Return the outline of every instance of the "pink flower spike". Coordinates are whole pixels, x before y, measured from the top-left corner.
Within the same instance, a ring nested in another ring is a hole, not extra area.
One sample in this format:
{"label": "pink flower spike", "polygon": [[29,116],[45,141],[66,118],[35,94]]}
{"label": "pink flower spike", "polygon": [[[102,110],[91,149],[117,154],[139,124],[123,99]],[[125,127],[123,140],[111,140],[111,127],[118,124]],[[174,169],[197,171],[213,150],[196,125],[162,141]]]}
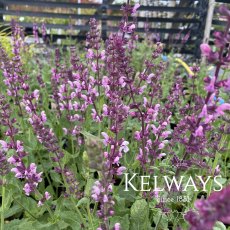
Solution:
{"label": "pink flower spike", "polygon": [[105,50],[102,50],[100,56],[101,60],[105,60],[106,56],[105,57],[105,53],[106,55]]}
{"label": "pink flower spike", "polygon": [[226,7],[223,3],[219,8],[219,10],[220,14],[221,14],[228,17],[229,19],[230,17],[230,11],[227,6]]}
{"label": "pink flower spike", "polygon": [[154,192],[154,197],[158,198],[159,196],[159,194],[160,188],[156,188]]}
{"label": "pink flower spike", "polygon": [[136,4],[135,4],[132,10],[132,11],[131,15],[135,14],[137,11],[137,10],[140,6],[140,4],[138,3]]}
{"label": "pink flower spike", "polygon": [[230,91],[230,78],[228,78],[226,82],[224,87],[226,91]]}
{"label": "pink flower spike", "polygon": [[123,173],[126,169],[126,167],[122,166],[117,169],[117,174],[118,176],[123,174]]}
{"label": "pink flower spike", "polygon": [[0,143],[2,147],[3,151],[7,151],[8,150],[8,146],[7,142],[6,142],[2,140],[0,140]]}
{"label": "pink flower spike", "polygon": [[135,139],[139,141],[140,139],[141,141],[141,136],[139,131],[136,131],[134,134]]}
{"label": "pink flower spike", "polygon": [[108,200],[108,196],[106,195],[104,195],[103,200],[104,203],[106,203],[110,200]]}
{"label": "pink flower spike", "polygon": [[114,230],[121,230],[121,226],[120,223],[116,223],[114,226]]}
{"label": "pink flower spike", "polygon": [[207,106],[206,103],[202,109],[201,114],[200,112],[199,118],[207,117],[208,115],[207,110]]}
{"label": "pink flower spike", "polygon": [[216,77],[213,76],[211,79],[210,84],[208,86],[207,85],[205,89],[210,93],[213,93],[215,90],[215,85]]}
{"label": "pink flower spike", "polygon": [[135,24],[131,24],[129,27],[129,30],[132,32],[135,28],[136,27]]}
{"label": "pink flower spike", "polygon": [[96,185],[95,184],[92,188],[92,193],[96,194],[97,196],[100,195],[101,191],[99,187]]}
{"label": "pink flower spike", "polygon": [[62,129],[65,135],[69,134],[68,133],[68,130],[65,128]]}
{"label": "pink flower spike", "polygon": [[213,122],[211,121],[215,118],[214,117],[213,115],[207,115],[207,117],[205,117],[205,124],[207,124],[211,122]]}
{"label": "pink flower spike", "polygon": [[202,137],[204,135],[203,130],[203,126],[199,126],[196,130],[194,136],[197,137]]}
{"label": "pink flower spike", "polygon": [[171,133],[170,131],[164,131],[161,136],[163,137],[161,138],[165,138],[164,139],[168,137]]}
{"label": "pink flower spike", "polygon": [[200,47],[202,54],[207,57],[208,56],[209,56],[212,51],[210,46],[209,45],[204,43],[205,44],[201,44]]}
{"label": "pink flower spike", "polygon": [[12,167],[11,172],[14,172],[15,173],[15,177],[18,178],[24,178],[24,177],[20,171],[19,172],[18,168],[13,168]]}
{"label": "pink flower spike", "polygon": [[92,49],[88,49],[88,51],[86,55],[86,58],[91,59],[94,57],[94,54]]}
{"label": "pink flower spike", "polygon": [[37,167],[35,163],[31,163],[28,170],[29,171],[34,174],[36,173],[36,171]]}
{"label": "pink flower spike", "polygon": [[36,102],[39,98],[39,90],[35,89],[37,90],[34,90],[33,95],[36,100]]}
{"label": "pink flower spike", "polygon": [[115,158],[113,162],[113,164],[118,164],[120,159],[120,157],[118,156],[116,157]]}
{"label": "pink flower spike", "polygon": [[159,144],[158,148],[161,149],[162,149],[166,146],[164,145],[166,144],[163,143]]}
{"label": "pink flower spike", "polygon": [[98,69],[98,68],[95,62],[92,62],[92,64],[91,68],[94,73],[96,73]]}
{"label": "pink flower spike", "polygon": [[124,151],[124,153],[127,153],[129,150],[128,146],[129,142],[127,141],[123,141],[123,144],[122,142],[121,146],[119,150],[120,152]]}
{"label": "pink flower spike", "polygon": [[17,152],[23,152],[24,150],[24,148],[21,141],[17,140],[16,144],[17,146]]}
{"label": "pink flower spike", "polygon": [[49,200],[51,198],[51,194],[50,196],[49,192],[46,191],[44,196],[46,200]]}
{"label": "pink flower spike", "polygon": [[107,146],[109,142],[109,137],[107,133],[103,132],[101,134],[104,138],[103,142],[105,146]]}
{"label": "pink flower spike", "polygon": [[47,119],[46,115],[44,111],[42,111],[41,114],[41,119],[44,124],[47,120]]}
{"label": "pink flower spike", "polygon": [[16,162],[15,158],[14,157],[13,155],[12,157],[8,158],[7,162],[11,164],[15,164]]}
{"label": "pink flower spike", "polygon": [[37,206],[40,207],[44,205],[44,204],[41,200],[39,201],[38,202]]}
{"label": "pink flower spike", "polygon": [[220,173],[220,165],[217,165],[215,168],[214,175],[219,175]]}
{"label": "pink flower spike", "polygon": [[125,88],[126,82],[124,81],[125,77],[120,77],[119,79],[119,83],[123,89],[124,86]]}
{"label": "pink flower spike", "polygon": [[223,115],[225,110],[230,110],[230,104],[229,103],[225,103],[217,107],[216,112],[218,115]]}
{"label": "pink flower spike", "polygon": [[109,78],[107,76],[103,76],[102,82],[102,86],[105,87],[107,86],[109,82]]}
{"label": "pink flower spike", "polygon": [[23,189],[26,195],[29,196],[32,191],[32,190],[29,184],[27,183],[26,183]]}
{"label": "pink flower spike", "polygon": [[[226,217],[222,217],[220,220],[226,224],[228,224],[229,226],[230,222],[230,216]],[[229,17],[230,17],[230,16],[229,15]]]}

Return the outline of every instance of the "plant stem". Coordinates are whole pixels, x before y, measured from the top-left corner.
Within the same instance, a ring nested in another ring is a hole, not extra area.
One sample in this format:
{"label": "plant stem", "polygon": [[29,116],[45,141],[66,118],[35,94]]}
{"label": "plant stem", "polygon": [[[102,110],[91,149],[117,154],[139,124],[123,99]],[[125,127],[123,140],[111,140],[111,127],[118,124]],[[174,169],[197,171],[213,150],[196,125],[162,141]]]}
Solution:
{"label": "plant stem", "polygon": [[75,154],[74,141],[73,137],[71,135],[71,147],[72,155],[74,155]]}
{"label": "plant stem", "polygon": [[48,206],[45,202],[44,204],[52,220],[54,216],[54,215],[49,206],[49,204]]}
{"label": "plant stem", "polygon": [[88,201],[87,207],[87,211],[90,222],[92,229],[93,230],[93,225],[94,227],[93,222],[90,210],[90,204]]}
{"label": "plant stem", "polygon": [[98,207],[98,203],[95,203],[93,211],[93,214],[96,214],[96,211]]}
{"label": "plant stem", "polygon": [[4,186],[5,182],[4,178],[3,176],[2,185],[2,205],[1,210],[2,208],[1,213],[1,230],[4,230],[4,215],[5,203],[4,205],[5,199],[5,184]]}
{"label": "plant stem", "polygon": [[[86,226],[86,222],[79,209],[76,205],[75,206],[75,208],[77,212],[78,213],[81,220],[84,226],[85,229],[87,225]],[[72,197],[71,198],[72,202],[75,204],[75,203]]]}
{"label": "plant stem", "polygon": [[26,208],[18,201],[15,199],[13,200],[20,205],[28,214],[36,220],[37,218]]}
{"label": "plant stem", "polygon": [[157,222],[154,230],[157,230],[160,222],[162,218],[162,214],[161,214]]}
{"label": "plant stem", "polygon": [[55,191],[52,183],[47,172],[47,169],[46,171],[42,160],[42,158],[40,152],[40,150],[37,151],[38,157],[39,158],[43,171],[44,172],[50,186],[52,190],[54,195],[55,195]]}
{"label": "plant stem", "polygon": [[[54,215],[49,206],[50,205],[45,204],[47,203],[45,201],[44,204],[49,214],[51,219],[53,219]],[[35,191],[36,193],[40,198],[41,200],[43,197],[43,195],[36,189]]]}
{"label": "plant stem", "polygon": [[75,170],[77,170],[77,163],[75,155],[75,154],[77,150],[77,146],[75,149],[74,138],[71,134],[70,138],[71,142],[71,152],[73,159]]}

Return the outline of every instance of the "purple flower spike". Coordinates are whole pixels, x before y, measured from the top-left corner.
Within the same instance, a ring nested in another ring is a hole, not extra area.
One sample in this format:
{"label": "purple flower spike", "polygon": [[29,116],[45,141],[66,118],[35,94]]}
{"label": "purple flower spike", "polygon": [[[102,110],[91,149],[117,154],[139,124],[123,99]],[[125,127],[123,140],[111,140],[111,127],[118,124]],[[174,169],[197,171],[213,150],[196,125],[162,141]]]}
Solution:
{"label": "purple flower spike", "polygon": [[201,229],[208,230],[212,229],[216,221],[221,221],[227,224],[230,224],[230,185],[219,192],[214,192],[209,196],[207,200],[200,199],[195,202],[195,206],[198,212],[192,211],[187,212],[185,216],[185,218],[190,224],[190,230],[199,230]]}

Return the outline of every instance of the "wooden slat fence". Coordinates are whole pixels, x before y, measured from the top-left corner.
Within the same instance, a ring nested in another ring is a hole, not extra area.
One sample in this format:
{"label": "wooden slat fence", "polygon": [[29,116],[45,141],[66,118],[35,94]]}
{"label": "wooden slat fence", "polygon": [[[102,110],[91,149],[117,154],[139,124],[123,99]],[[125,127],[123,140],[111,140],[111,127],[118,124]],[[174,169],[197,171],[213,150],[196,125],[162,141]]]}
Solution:
{"label": "wooden slat fence", "polygon": [[[12,16],[23,17],[30,20],[18,22],[24,27],[27,34],[31,34],[32,32],[33,23],[36,22],[39,27],[41,24],[41,20],[47,20],[46,27],[49,29],[56,29],[67,30],[71,27],[66,21],[72,21],[76,22],[71,25],[72,30],[79,31],[78,35],[77,33],[72,36],[77,39],[83,39],[89,28],[88,23],[89,19],[93,17],[100,21],[103,38],[106,38],[109,32],[117,31],[117,26],[121,19],[121,15],[120,11],[121,5],[112,4],[112,0],[103,0],[102,4],[90,3],[79,3],[44,0],[0,0],[0,21],[3,14],[2,20],[6,23],[10,23],[10,20],[3,19]],[[141,6],[138,10],[139,13],[137,17],[137,32],[142,33],[146,33],[145,24],[148,23],[149,25],[148,33],[161,34],[161,39],[167,43],[179,34],[183,37],[189,32],[190,36],[186,44],[182,46],[181,52],[192,54],[199,58],[199,44],[202,42],[205,25],[205,21],[207,13],[208,0],[188,0],[189,5],[183,6],[177,3],[174,7],[170,6],[161,6],[149,5]],[[158,17],[160,16],[147,17],[149,12],[157,12],[166,13],[170,13],[172,17]],[[67,35],[54,33],[51,37],[55,40],[58,38],[63,38]],[[56,23],[50,23],[49,19],[57,19],[64,20],[64,23],[60,22]],[[212,24],[224,25],[224,22],[214,19]],[[63,13],[55,13],[55,9],[62,9]],[[83,10],[81,14],[75,12],[79,9]],[[229,0],[220,1],[229,3]],[[88,10],[92,13],[83,13]],[[37,10],[27,10],[32,8]],[[172,26],[166,26],[166,24],[170,24]],[[159,23],[161,26],[157,26]]]}
{"label": "wooden slat fence", "polygon": [[221,4],[225,4],[229,6],[230,8],[230,0],[216,0],[216,8],[215,6],[214,16],[212,21],[213,27],[213,31],[216,27],[220,26],[218,27],[224,27],[226,25],[226,21],[220,20],[218,12],[218,6]]}

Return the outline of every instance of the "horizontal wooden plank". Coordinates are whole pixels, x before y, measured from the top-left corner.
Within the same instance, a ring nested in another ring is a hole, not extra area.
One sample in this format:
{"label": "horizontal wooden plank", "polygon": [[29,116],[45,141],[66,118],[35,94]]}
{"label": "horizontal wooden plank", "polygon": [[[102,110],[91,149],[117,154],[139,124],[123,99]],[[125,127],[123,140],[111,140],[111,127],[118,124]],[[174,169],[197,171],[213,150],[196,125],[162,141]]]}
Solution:
{"label": "horizontal wooden plank", "polygon": [[[70,25],[58,24],[47,24],[45,25],[47,29],[57,29],[70,30]],[[89,29],[89,25],[71,25],[71,28],[74,30],[88,31]],[[19,25],[25,28],[33,28],[33,23],[31,22],[18,22]],[[6,26],[11,24],[11,22],[7,21],[5,21],[4,24]],[[40,27],[43,25],[40,23],[36,23],[38,27]]]}
{"label": "horizontal wooden plank", "polygon": [[[189,40],[184,44],[183,45],[181,39],[176,41],[177,40],[168,39],[164,39],[159,41],[163,42],[162,43],[166,44],[166,48],[167,47],[171,45],[173,45],[175,49],[176,47],[179,48],[190,45],[194,45],[196,41],[197,40]],[[80,39],[84,40],[86,39],[86,35],[81,34],[75,35],[62,34],[62,35],[53,34],[51,35],[47,35],[47,37],[48,37],[54,41],[56,41],[58,39],[66,39],[71,37],[73,39]],[[143,36],[140,36],[139,39],[140,41],[144,40]],[[26,34],[29,35],[33,35],[30,31]]]}
{"label": "horizontal wooden plank", "polygon": [[[77,14],[70,14],[64,13],[60,14],[44,12],[37,12],[25,11],[5,10],[0,9],[0,14],[7,15],[23,17],[27,16],[28,17],[43,17],[48,18],[73,19],[83,19],[88,20],[93,17],[99,20],[103,19],[111,21],[119,21],[121,20],[121,16],[106,15],[101,15],[97,14],[93,15]],[[201,21],[197,19],[176,18],[158,18],[154,17],[150,18],[142,17],[138,17],[136,18],[138,22],[146,22],[146,20],[149,22],[160,22],[167,23],[165,22],[178,23],[198,23]]]}
{"label": "horizontal wooden plank", "polygon": [[[149,32],[158,33],[172,34],[176,34],[180,33],[182,34],[186,34],[190,31],[192,30],[189,29],[180,30],[182,29],[176,29],[160,28],[149,28]],[[108,31],[114,32],[117,31],[117,27],[112,27],[108,26],[107,28],[107,32]],[[145,28],[138,28],[137,27],[136,32],[145,33]]]}
{"label": "horizontal wooden plank", "polygon": [[[157,33],[176,34],[180,33],[181,34],[187,34],[192,29],[183,29],[185,30],[177,29],[158,28],[149,28],[149,32]],[[71,28],[70,27],[69,25],[56,24],[46,24],[46,27],[50,29],[62,29],[66,30]],[[87,25],[80,25],[76,26],[72,26],[72,29],[75,30],[87,31],[89,30],[89,26]],[[110,32],[115,32],[119,29],[117,27],[105,26],[104,25],[103,30]],[[26,28],[33,28],[33,23],[22,22],[18,22],[19,24],[20,25]],[[145,29],[143,28],[137,28],[136,31],[141,33],[145,33]],[[5,25],[10,25],[10,22],[5,22]],[[42,25],[38,23],[38,27]]]}
{"label": "horizontal wooden plank", "polygon": [[230,4],[230,0],[216,0],[216,2],[221,3],[223,3]]}
{"label": "horizontal wooden plank", "polygon": [[[174,42],[167,40],[159,40],[163,43],[166,44],[166,50],[167,48],[167,47],[174,46],[174,48],[180,48],[185,47],[190,48],[190,45],[194,45],[195,43],[195,41],[189,41],[184,44],[181,43],[181,40],[178,41],[180,42],[172,41]],[[71,37],[71,39],[84,40],[86,39],[86,36],[81,34],[77,35],[72,35],[74,36],[66,35],[56,35],[48,36],[51,40],[51,37],[53,42],[57,41],[57,39],[67,39]],[[145,39],[142,37],[140,37],[139,40],[142,41]]]}
{"label": "horizontal wooden plank", "polygon": [[[159,12],[170,12],[187,13],[198,13],[199,11],[199,9],[192,7],[177,7],[159,6],[142,6],[138,9],[138,13],[140,11]],[[106,5],[107,9],[115,10],[119,10],[121,9],[121,5]]]}
{"label": "horizontal wooden plank", "polygon": [[25,0],[0,0],[0,4],[1,3],[8,6],[10,5],[14,5],[25,6],[25,5],[30,6],[44,7],[57,8],[78,8],[89,9],[96,8],[100,6],[100,4],[91,4],[93,3],[87,4],[77,3],[59,2],[45,1],[41,1],[35,0],[37,1]]}
{"label": "horizontal wooden plank", "polygon": [[[79,14],[73,14],[61,13],[63,14],[57,13],[58,14],[54,13],[42,12],[22,11],[8,10],[0,9],[0,14],[7,15],[12,15],[21,17],[25,16],[32,17],[36,17],[51,18],[68,19],[72,18],[73,19],[84,19],[88,20],[92,17],[92,15],[88,15],[83,14],[77,15]],[[97,19],[101,19],[102,16],[100,15],[93,15],[93,16],[93,17]]]}
{"label": "horizontal wooden plank", "polygon": [[226,26],[227,24],[227,22],[226,21],[214,20],[212,22],[213,25],[217,25]]}
{"label": "horizontal wooden plank", "polygon": [[[114,4],[114,5],[93,4],[79,3],[58,2],[46,1],[42,1],[38,0],[34,1],[28,0],[0,0],[0,3],[7,5],[23,5],[43,7],[48,7],[73,8],[81,8],[90,9],[94,8],[96,9],[106,7],[106,9],[116,10],[120,10],[121,9],[121,5]],[[158,11],[173,12],[194,13],[198,12],[198,9],[193,7],[177,7],[157,6],[142,6],[137,10],[140,11]]]}
{"label": "horizontal wooden plank", "polygon": [[[165,22],[174,23],[199,23],[200,21],[199,19],[195,19],[179,18],[169,18],[153,17],[136,17],[136,21],[139,22],[147,22],[145,21],[152,22],[158,22],[167,23]],[[118,16],[108,15],[106,16],[108,17],[104,16],[109,20],[114,21],[120,21],[121,19],[122,18]],[[132,20],[131,18],[128,20]]]}
{"label": "horizontal wooden plank", "polygon": [[[194,56],[194,49],[182,48],[181,50],[180,48],[180,53],[187,54],[193,56]],[[170,49],[164,48],[163,52],[166,53],[170,53],[173,51]],[[56,44],[52,44],[51,47],[55,48],[56,47],[60,47],[60,45]],[[77,37],[76,39],[81,41],[85,39],[85,38],[81,36],[82,37]],[[69,45],[62,45],[63,48],[65,49],[69,48]]]}

